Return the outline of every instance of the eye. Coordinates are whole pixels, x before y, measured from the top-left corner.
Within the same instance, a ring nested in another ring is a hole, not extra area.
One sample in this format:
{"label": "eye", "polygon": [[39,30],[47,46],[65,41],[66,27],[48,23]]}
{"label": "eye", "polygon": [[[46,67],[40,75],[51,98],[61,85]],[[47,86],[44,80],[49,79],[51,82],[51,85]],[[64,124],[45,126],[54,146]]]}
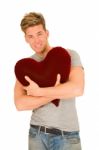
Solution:
{"label": "eye", "polygon": [[44,34],[41,32],[40,32],[36,35],[41,36]]}
{"label": "eye", "polygon": [[32,35],[28,35],[28,39],[29,37],[30,39],[34,37]]}

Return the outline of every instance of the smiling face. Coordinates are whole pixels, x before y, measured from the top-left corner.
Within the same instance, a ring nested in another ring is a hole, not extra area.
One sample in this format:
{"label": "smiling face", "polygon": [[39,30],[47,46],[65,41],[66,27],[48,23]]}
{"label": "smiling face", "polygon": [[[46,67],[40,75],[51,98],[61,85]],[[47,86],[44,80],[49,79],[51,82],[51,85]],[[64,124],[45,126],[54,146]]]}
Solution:
{"label": "smiling face", "polygon": [[49,34],[47,30],[44,30],[43,26],[40,24],[41,25],[32,26],[27,28],[25,34],[25,38],[27,42],[34,51],[39,54],[43,54],[46,50],[47,52],[49,48],[48,40],[48,36]]}
{"label": "smiling face", "polygon": [[31,12],[27,14],[26,14],[21,21],[20,25],[22,30],[23,31],[25,35],[25,39],[26,41],[30,46],[36,53],[45,57],[47,53],[51,48],[49,45],[48,40],[49,33],[46,29],[45,19],[44,18],[42,14],[41,13]]}

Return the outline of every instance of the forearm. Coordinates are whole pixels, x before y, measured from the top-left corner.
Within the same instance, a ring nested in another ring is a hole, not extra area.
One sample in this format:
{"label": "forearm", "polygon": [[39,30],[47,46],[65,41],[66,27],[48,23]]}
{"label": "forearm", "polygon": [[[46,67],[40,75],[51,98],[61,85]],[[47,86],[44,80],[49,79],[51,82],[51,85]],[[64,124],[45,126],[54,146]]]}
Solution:
{"label": "forearm", "polygon": [[83,94],[83,88],[82,88],[76,84],[68,81],[67,83],[61,84],[55,87],[40,88],[39,90],[39,94],[38,92],[37,95],[42,96],[53,98],[52,97],[55,99],[58,99],[56,98],[61,99],[68,99],[74,97],[79,96]]}
{"label": "forearm", "polygon": [[52,98],[44,97],[36,97],[24,95],[22,96],[21,96],[17,98],[15,98],[15,103],[17,110],[21,111],[24,110],[32,110],[40,107],[41,106],[42,106],[52,101]]}
{"label": "forearm", "polygon": [[83,94],[84,88],[84,72],[82,68],[83,67],[75,67],[71,69],[71,72],[69,76],[69,80],[66,82],[62,84],[58,84],[57,86],[49,87],[41,88],[40,87],[38,91],[35,91],[36,96],[40,96],[51,97],[51,98],[53,97],[55,99],[67,99],[75,97],[80,96]]}

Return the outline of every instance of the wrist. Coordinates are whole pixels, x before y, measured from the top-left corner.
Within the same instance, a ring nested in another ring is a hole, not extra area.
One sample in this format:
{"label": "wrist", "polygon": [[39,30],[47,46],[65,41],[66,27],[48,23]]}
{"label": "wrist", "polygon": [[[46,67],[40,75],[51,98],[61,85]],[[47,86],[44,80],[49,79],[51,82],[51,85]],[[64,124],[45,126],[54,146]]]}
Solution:
{"label": "wrist", "polygon": [[53,94],[55,90],[55,87],[42,87],[44,88],[39,88],[39,90],[37,92],[38,96],[41,96],[48,97],[52,98],[54,94]]}
{"label": "wrist", "polygon": [[44,88],[38,87],[40,88],[35,89],[34,96],[42,96],[40,97],[45,96],[44,94],[45,92],[44,93]]}

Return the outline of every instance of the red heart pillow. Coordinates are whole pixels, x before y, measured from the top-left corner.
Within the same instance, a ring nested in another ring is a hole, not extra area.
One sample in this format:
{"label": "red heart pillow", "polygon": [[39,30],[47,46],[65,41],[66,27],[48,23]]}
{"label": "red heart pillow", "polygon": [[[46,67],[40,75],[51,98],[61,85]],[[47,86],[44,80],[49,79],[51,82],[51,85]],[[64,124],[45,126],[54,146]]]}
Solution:
{"label": "red heart pillow", "polygon": [[[63,83],[67,81],[69,76],[71,64],[71,58],[68,52],[64,48],[60,47],[54,47],[49,51],[47,55],[43,61],[38,62],[32,58],[24,58],[18,61],[15,66],[15,74],[17,79],[25,86],[29,85],[29,84],[25,79],[25,78],[23,77],[28,76],[34,81],[41,87],[47,87],[54,86],[56,81],[57,74],[60,74],[61,76],[61,81],[59,82]],[[60,100],[56,99],[51,102],[54,103],[58,107],[59,101]]]}

